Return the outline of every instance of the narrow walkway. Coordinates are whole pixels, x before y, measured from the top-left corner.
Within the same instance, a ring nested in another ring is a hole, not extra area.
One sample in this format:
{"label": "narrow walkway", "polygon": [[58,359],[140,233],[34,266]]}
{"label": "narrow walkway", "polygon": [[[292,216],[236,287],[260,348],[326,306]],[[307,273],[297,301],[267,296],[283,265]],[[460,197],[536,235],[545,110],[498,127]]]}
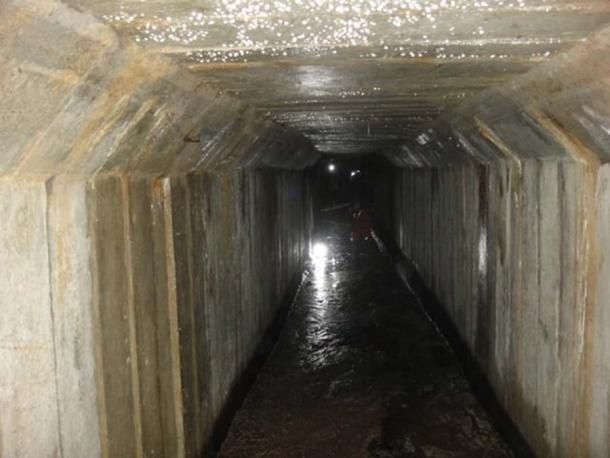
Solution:
{"label": "narrow walkway", "polygon": [[221,457],[490,457],[511,456],[472,393],[452,352],[395,274],[389,257],[382,255],[373,241],[363,242],[354,247],[348,240],[349,221],[326,221],[320,231],[329,250],[326,256],[319,254],[308,266],[310,276],[300,290],[279,341],[237,415],[221,451]]}

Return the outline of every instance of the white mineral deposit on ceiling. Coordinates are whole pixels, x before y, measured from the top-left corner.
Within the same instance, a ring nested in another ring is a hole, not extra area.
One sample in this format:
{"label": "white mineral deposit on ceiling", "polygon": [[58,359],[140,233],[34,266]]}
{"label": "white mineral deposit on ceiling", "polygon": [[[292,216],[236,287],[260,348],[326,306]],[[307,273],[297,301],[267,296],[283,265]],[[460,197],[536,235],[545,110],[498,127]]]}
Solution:
{"label": "white mineral deposit on ceiling", "polygon": [[153,51],[169,55],[201,78],[202,83],[238,97],[275,121],[293,128],[310,139],[320,151],[335,153],[363,153],[390,149],[421,134],[423,128],[448,108],[492,86],[497,86],[585,40],[588,35],[610,22],[610,1],[605,0],[97,0],[64,0],[69,4],[102,18],[124,36]]}
{"label": "white mineral deposit on ceiling", "polygon": [[[481,55],[508,58],[508,53],[457,53],[437,48],[446,45],[485,45],[489,43],[513,45],[561,44],[562,40],[575,41],[582,38],[595,22],[591,14],[602,12],[607,14],[610,7],[606,1],[560,0],[285,0],[148,1],[114,1],[68,0],[93,11],[140,43],[162,47],[164,52],[174,52],[183,48],[202,62],[221,62],[245,60],[254,56],[290,57],[296,50],[312,54],[331,52],[336,48],[359,46],[381,48],[378,52],[363,53],[363,57],[397,56],[401,57],[476,58]],[[414,46],[425,46],[432,49],[408,49]]]}

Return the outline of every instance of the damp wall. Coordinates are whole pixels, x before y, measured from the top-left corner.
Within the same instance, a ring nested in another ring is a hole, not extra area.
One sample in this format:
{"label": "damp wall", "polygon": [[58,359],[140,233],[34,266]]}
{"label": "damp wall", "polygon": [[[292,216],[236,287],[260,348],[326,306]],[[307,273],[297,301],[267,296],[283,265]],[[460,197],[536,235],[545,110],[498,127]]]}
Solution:
{"label": "damp wall", "polygon": [[90,221],[97,221],[90,230],[95,257],[93,289],[94,331],[99,333],[98,346],[102,386],[98,386],[98,395],[103,396],[108,455],[138,455],[138,446],[147,454],[166,456],[198,456],[208,445],[213,428],[237,379],[246,368],[290,284],[301,273],[301,263],[307,247],[307,221],[302,199],[304,189],[300,173],[249,171],[148,180],[110,177],[99,180],[87,190]]}
{"label": "damp wall", "polygon": [[205,88],[170,60],[125,43],[97,20],[52,1],[9,2],[0,8],[0,112],[3,120],[0,129],[0,311],[0,457],[155,456],[199,456],[210,444],[210,435],[234,385],[247,365],[293,279],[299,277],[311,230],[311,202],[304,168],[318,157],[304,138],[270,122],[236,100]]}
{"label": "damp wall", "polygon": [[165,456],[197,456],[209,443],[212,430],[235,383],[247,366],[292,282],[301,275],[301,263],[307,250],[310,230],[303,173],[263,169],[170,177],[106,176],[87,181],[59,178],[43,181],[20,181],[0,179],[0,198],[3,278],[0,284],[2,308],[2,374],[1,409],[2,456],[136,456],[141,453]]}
{"label": "damp wall", "polygon": [[601,457],[610,455],[610,296],[607,285],[610,272],[610,171],[607,164],[610,154],[610,34],[607,29],[579,48],[498,90],[491,91],[453,110],[399,150],[387,154],[398,167],[393,172],[393,232],[404,253],[413,260],[426,283],[438,299],[495,390],[497,397],[538,456],[575,457]]}

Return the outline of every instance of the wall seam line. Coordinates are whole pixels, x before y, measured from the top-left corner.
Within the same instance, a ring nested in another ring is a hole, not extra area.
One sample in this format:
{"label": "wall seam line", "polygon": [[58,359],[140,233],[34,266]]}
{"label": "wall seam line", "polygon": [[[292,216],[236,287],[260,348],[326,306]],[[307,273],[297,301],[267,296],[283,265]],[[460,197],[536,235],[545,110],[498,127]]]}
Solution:
{"label": "wall seam line", "polygon": [[135,321],[135,312],[133,274],[133,262],[131,229],[129,191],[127,178],[121,176],[120,180],[122,196],[124,200],[123,213],[123,233],[126,240],[125,259],[127,270],[127,300],[128,314],[129,336],[131,385],[134,408],[133,418],[136,436],[135,438],[136,456],[140,457],[144,456],[143,445],[140,390],[139,387],[139,363],[137,351],[137,335]]}
{"label": "wall seam line", "polygon": [[57,427],[59,451],[59,456],[64,457],[62,433],[61,408],[59,389],[58,359],[56,339],[56,325],[54,303],[52,269],[52,254],[50,230],[49,224],[50,218],[50,205],[49,198],[52,192],[52,188],[53,176],[45,182],[45,235],[47,250],[47,268],[49,287],[49,293],[53,351],[55,388],[57,415]]}

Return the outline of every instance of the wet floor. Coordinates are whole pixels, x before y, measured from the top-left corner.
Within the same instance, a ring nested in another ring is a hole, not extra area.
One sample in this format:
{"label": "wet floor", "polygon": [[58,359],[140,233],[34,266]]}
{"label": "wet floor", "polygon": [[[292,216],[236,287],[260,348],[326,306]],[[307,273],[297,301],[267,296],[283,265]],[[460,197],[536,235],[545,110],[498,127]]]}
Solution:
{"label": "wet floor", "polygon": [[321,223],[318,240],[328,246],[328,253],[319,248],[308,266],[308,277],[300,289],[279,341],[236,416],[220,454],[224,457],[500,457],[512,456],[472,393],[452,352],[395,273],[390,258],[380,252],[373,240],[353,244],[349,242],[350,221],[328,220]]}

